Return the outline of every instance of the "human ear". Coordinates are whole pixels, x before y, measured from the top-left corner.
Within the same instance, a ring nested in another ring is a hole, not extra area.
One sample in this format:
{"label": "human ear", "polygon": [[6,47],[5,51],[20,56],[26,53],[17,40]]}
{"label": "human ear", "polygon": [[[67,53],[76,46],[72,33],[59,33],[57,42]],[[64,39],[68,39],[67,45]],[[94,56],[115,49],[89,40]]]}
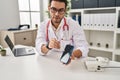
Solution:
{"label": "human ear", "polygon": [[48,7],[48,11],[50,11],[50,4]]}

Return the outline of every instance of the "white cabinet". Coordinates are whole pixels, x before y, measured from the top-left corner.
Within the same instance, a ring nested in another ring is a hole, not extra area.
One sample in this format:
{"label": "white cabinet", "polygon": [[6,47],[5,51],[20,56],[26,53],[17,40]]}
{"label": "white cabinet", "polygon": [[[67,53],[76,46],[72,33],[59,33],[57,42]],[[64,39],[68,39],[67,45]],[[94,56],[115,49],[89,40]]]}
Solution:
{"label": "white cabinet", "polygon": [[[120,61],[120,25],[119,27],[120,21],[119,21],[120,15],[120,7],[107,7],[105,8],[97,8],[81,9],[71,9],[69,13],[70,17],[71,17],[77,20],[83,28],[85,32],[86,38],[88,42],[89,46],[89,56],[98,56],[107,57],[111,60],[113,60]],[[80,16],[80,20],[78,16],[78,14]],[[118,23],[119,22],[119,25]]]}
{"label": "white cabinet", "polygon": [[[114,55],[114,60],[119,61],[120,61],[120,29],[118,29],[115,31],[115,37],[116,35],[115,44],[116,42],[115,46]],[[120,14],[120,13],[119,12],[119,14]]]}
{"label": "white cabinet", "polygon": [[1,31],[1,45],[4,47],[8,47],[4,39],[6,35],[8,35],[15,46],[16,45],[24,45],[31,46],[35,46],[35,42],[37,31],[37,29],[27,29],[29,30],[25,30],[11,31]]}

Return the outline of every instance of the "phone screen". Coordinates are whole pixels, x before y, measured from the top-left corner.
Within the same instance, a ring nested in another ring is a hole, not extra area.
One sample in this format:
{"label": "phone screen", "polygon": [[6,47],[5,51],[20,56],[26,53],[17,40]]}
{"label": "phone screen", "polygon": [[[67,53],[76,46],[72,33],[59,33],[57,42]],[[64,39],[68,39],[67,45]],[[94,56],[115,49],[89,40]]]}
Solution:
{"label": "phone screen", "polygon": [[65,64],[67,64],[69,61],[71,55],[73,51],[73,48],[75,48],[71,45],[66,45],[66,46],[62,55],[60,59],[61,62]]}
{"label": "phone screen", "polygon": [[60,61],[63,63],[67,64],[70,58],[70,56],[68,52],[67,54],[66,54],[62,57]]}

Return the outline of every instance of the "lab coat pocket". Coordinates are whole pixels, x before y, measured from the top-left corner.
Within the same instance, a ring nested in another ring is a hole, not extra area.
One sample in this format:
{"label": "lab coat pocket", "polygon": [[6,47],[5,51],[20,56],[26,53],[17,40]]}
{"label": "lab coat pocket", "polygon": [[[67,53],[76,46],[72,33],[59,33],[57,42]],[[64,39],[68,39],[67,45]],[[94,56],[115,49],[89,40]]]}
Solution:
{"label": "lab coat pocket", "polygon": [[65,48],[67,44],[68,44],[72,45],[72,40],[61,40],[60,43],[60,50],[63,51],[64,51]]}

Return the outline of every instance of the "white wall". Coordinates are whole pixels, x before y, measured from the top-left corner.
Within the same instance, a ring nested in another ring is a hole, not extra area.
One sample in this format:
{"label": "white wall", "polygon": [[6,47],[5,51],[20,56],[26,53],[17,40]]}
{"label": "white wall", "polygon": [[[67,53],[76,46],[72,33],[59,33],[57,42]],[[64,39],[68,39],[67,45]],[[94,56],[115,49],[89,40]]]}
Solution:
{"label": "white wall", "polygon": [[0,30],[7,29],[11,27],[18,27],[19,23],[19,17],[18,4],[18,0],[0,0]]}
{"label": "white wall", "polygon": [[48,17],[49,17],[47,12],[45,11],[48,11],[48,6],[49,0],[43,0],[43,5],[44,3],[43,8],[43,12],[44,16],[43,14],[43,20],[48,19]]}

